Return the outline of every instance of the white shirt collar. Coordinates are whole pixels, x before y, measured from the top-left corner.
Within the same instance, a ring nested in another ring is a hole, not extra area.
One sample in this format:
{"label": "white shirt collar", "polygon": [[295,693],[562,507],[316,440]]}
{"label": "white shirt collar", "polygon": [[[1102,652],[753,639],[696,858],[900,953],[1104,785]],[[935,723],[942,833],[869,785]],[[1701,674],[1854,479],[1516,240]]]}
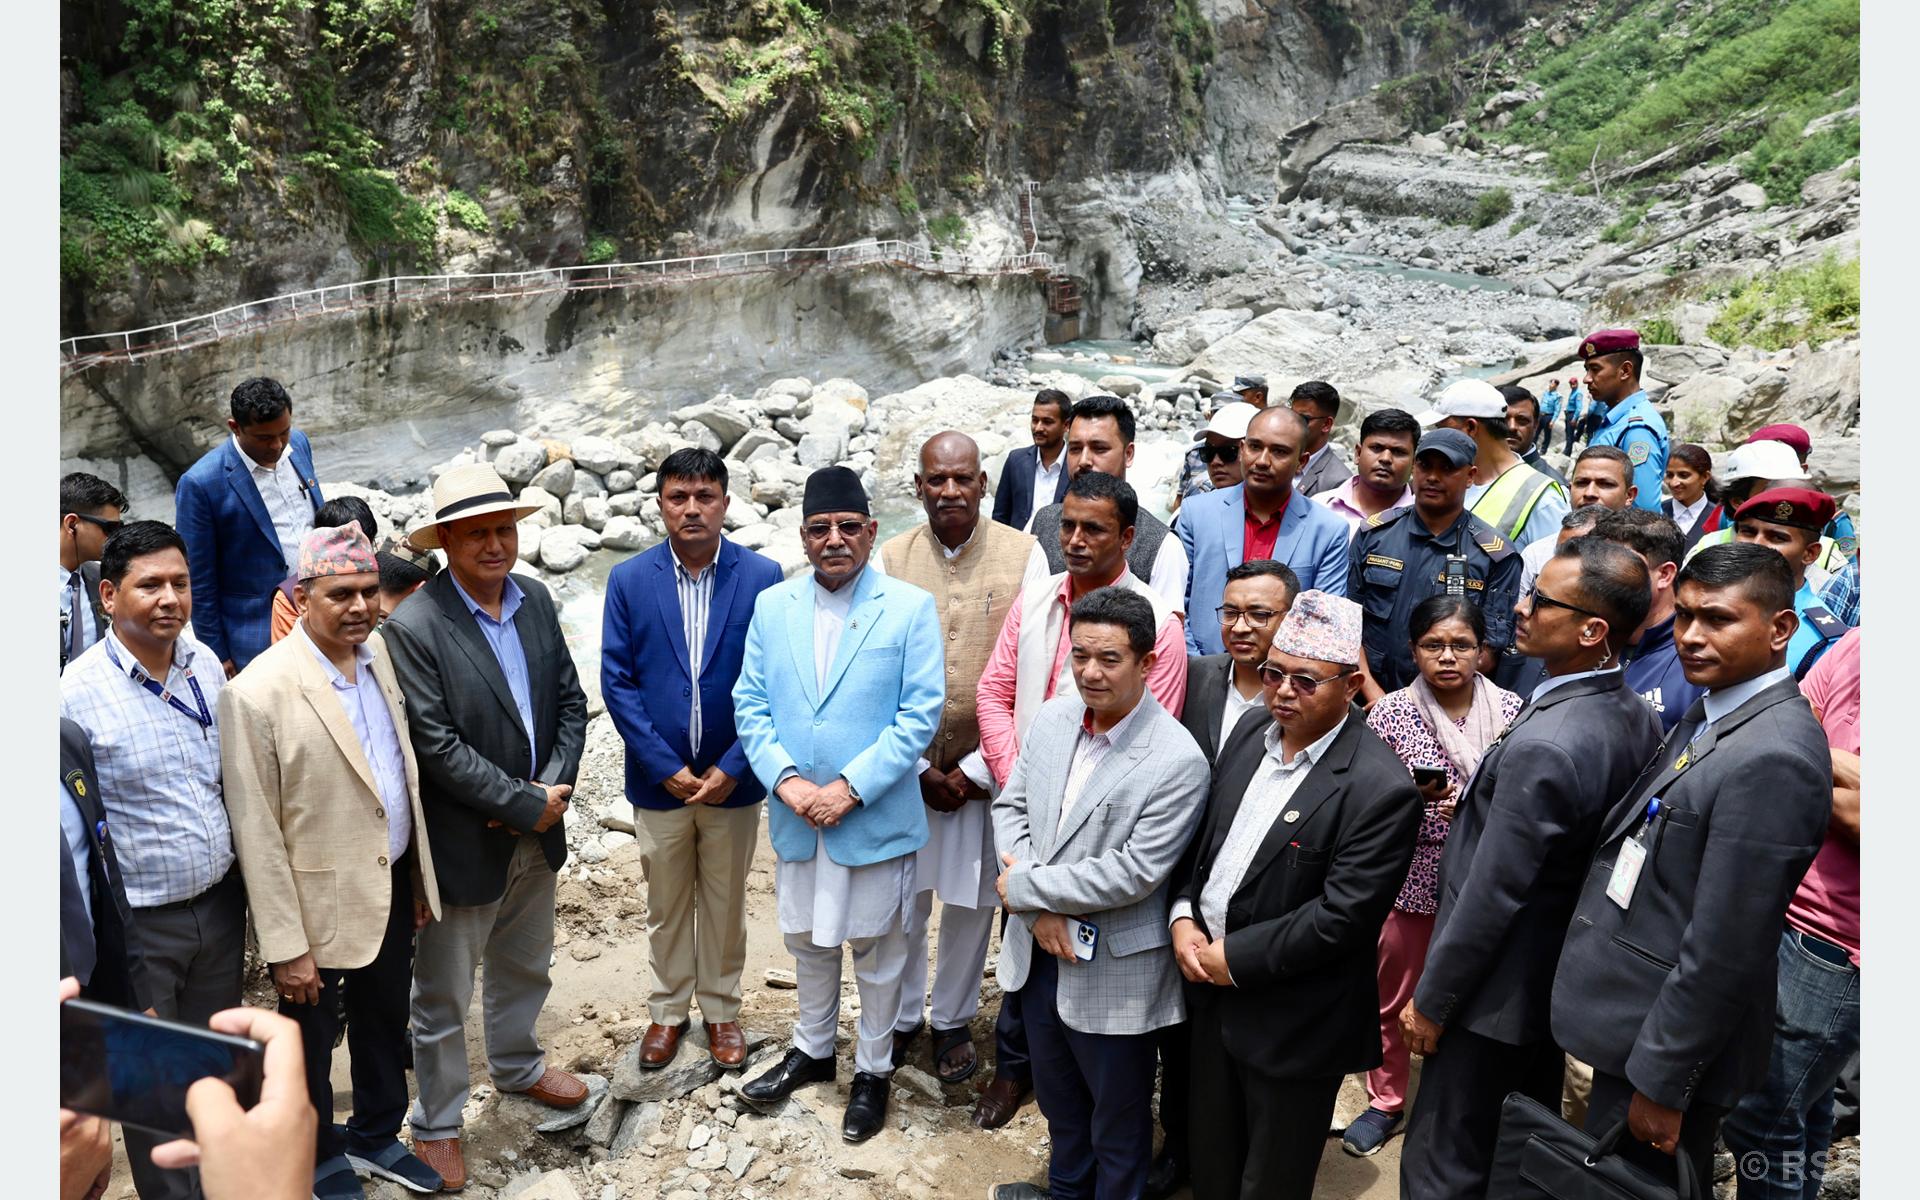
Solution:
{"label": "white shirt collar", "polygon": [[291,445],[284,449],[273,467],[263,467],[246,453],[237,440],[237,435],[229,435],[235,451],[254,475],[270,475],[279,470],[281,466],[286,465],[291,451]]}
{"label": "white shirt collar", "polygon": [[946,560],[950,561],[956,558],[966,550],[979,535],[981,527],[985,523],[977,517],[974,529],[960,546],[949,550],[935,535],[932,539],[943,555]]}
{"label": "white shirt collar", "polygon": [[1116,743],[1148,704],[1152,694],[1144,690],[1133,708],[1110,728],[1104,731],[1093,731],[1088,728],[1086,722],[1087,714],[1083,712],[1081,732],[1088,735],[1089,739],[1104,737],[1110,743]]}
{"label": "white shirt collar", "polygon": [[1792,677],[1791,667],[1783,665],[1746,681],[1726,688],[1711,690],[1704,694],[1703,703],[1707,725],[1715,724],[1768,687]]}
{"label": "white shirt collar", "polygon": [[[103,640],[109,641],[122,658],[122,673],[136,680],[148,678],[148,674],[123,641],[117,637],[117,633],[110,625],[102,634]],[[184,634],[175,639],[171,648],[171,659],[168,674],[177,669],[182,670],[192,668],[195,655],[192,642]]]}
{"label": "white shirt collar", "polygon": [[1343,716],[1340,722],[1320,738],[1297,754],[1291,762],[1282,760],[1281,740],[1283,731],[1277,720],[1269,729],[1265,736],[1266,756],[1280,766],[1291,768],[1299,765],[1303,757],[1308,765],[1316,765],[1324,755],[1333,741],[1351,718],[1351,705],[1347,715]]}
{"label": "white shirt collar", "polygon": [[[330,681],[335,687],[350,688],[357,686],[357,680],[351,683],[310,637],[302,619],[295,622],[290,636],[298,636],[329,676]],[[357,679],[364,678],[364,672],[374,660],[376,654],[369,643],[362,643],[354,647]]]}
{"label": "white shirt collar", "polygon": [[1552,676],[1542,681],[1534,690],[1530,699],[1536,702],[1548,693],[1559,686],[1579,680],[1609,674],[1619,674],[1622,668],[1618,666],[1608,668],[1589,670],[1558,676]]}
{"label": "white shirt collar", "polygon": [[859,575],[848,580],[837,590],[830,590],[820,584],[816,575],[811,580],[813,586],[816,605],[842,615],[849,613],[853,602],[853,598],[859,582]]}

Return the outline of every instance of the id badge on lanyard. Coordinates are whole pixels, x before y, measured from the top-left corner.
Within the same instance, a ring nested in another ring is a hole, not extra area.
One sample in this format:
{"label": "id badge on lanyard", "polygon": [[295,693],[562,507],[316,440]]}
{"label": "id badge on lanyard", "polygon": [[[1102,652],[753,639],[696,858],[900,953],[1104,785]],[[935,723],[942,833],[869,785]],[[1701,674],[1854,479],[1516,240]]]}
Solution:
{"label": "id badge on lanyard", "polygon": [[1648,803],[1644,820],[1639,830],[1622,845],[1605,891],[1606,896],[1624,910],[1629,907],[1648,853],[1647,841],[1661,806],[1659,798],[1654,796]]}

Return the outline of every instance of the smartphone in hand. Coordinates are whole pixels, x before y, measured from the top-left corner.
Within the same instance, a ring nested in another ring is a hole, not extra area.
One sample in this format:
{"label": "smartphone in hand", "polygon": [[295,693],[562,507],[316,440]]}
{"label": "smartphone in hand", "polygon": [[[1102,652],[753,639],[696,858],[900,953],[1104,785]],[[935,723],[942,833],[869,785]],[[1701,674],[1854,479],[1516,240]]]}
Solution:
{"label": "smartphone in hand", "polygon": [[1444,766],[1437,764],[1418,764],[1411,768],[1413,778],[1417,786],[1422,787],[1444,786],[1446,782],[1446,774]]}
{"label": "smartphone in hand", "polygon": [[258,1041],[78,999],[61,1004],[61,1106],[170,1137],[192,1137],[193,1131],[186,1109],[186,1092],[201,1078],[220,1078],[232,1086],[242,1109],[252,1108],[259,1100],[264,1068],[264,1045]]}

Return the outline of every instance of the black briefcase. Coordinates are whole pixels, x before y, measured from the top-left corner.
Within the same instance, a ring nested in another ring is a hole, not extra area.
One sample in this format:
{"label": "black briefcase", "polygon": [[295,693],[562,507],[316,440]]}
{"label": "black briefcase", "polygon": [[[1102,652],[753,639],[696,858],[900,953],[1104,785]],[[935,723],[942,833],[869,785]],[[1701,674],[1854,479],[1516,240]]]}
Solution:
{"label": "black briefcase", "polygon": [[1702,1191],[1689,1158],[1676,1155],[1677,1185],[1659,1179],[1612,1153],[1626,1131],[1625,1118],[1597,1138],[1574,1127],[1532,1098],[1515,1091],[1504,1102],[1487,1200],[1711,1200],[1710,1194]]}

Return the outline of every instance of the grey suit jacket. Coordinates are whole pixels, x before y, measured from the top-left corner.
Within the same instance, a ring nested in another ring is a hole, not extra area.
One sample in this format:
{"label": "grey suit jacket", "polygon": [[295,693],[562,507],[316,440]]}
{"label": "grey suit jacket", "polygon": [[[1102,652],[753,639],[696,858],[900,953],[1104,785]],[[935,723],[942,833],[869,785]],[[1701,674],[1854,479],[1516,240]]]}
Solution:
{"label": "grey suit jacket", "polygon": [[1057,1002],[1062,1022],[1079,1032],[1112,1035],[1142,1034],[1185,1019],[1180,975],[1170,952],[1168,885],[1202,814],[1210,781],[1207,761],[1187,732],[1149,693],[1142,697],[1141,710],[1087,779],[1063,827],[1059,824],[1065,786],[1085,709],[1076,692],[1048,700],[1033,720],[1007,784],[992,806],[997,848],[1015,858],[1006,886],[1007,915],[996,975],[1004,992],[1024,987],[1034,949],[1029,920],[1046,911],[1079,918],[1099,928],[1095,957],[1089,962],[1060,963]]}
{"label": "grey suit jacket", "polygon": [[1184,708],[1180,720],[1199,746],[1210,765],[1218,762],[1223,753],[1223,743],[1230,740],[1235,745],[1249,736],[1263,736],[1272,719],[1262,706],[1252,713],[1243,712],[1234,730],[1222,730],[1226,691],[1232,670],[1232,657],[1225,653],[1189,658]]}
{"label": "grey suit jacket", "polygon": [[548,865],[556,871],[568,856],[562,821],[537,836],[530,832],[545,806],[545,784],[575,784],[583,754],[588,706],[558,622],[556,607],[544,584],[525,576],[513,576],[526,597],[513,620],[528,664],[534,739],[531,747],[507,682],[486,639],[456,590],[451,571],[443,571],[403,602],[381,630],[407,704],[411,740],[418,764],[421,800],[438,869],[436,875],[443,905],[470,906],[492,903],[503,895],[508,865],[519,840],[511,830],[540,840]]}
{"label": "grey suit jacket", "polygon": [[[1831,760],[1826,735],[1791,680],[1768,687],[1684,746],[1679,726],[1645,774],[1608,813],[1602,843],[1579,897],[1552,988],[1552,1026],[1557,1042],[1597,1069],[1624,1079],[1661,1105],[1683,1109],[1696,1100],[1725,1108],[1765,1081],[1773,1042],[1779,945],[1784,913],[1823,838],[1831,813]],[[1648,851],[1628,908],[1622,909],[1604,894],[1622,845],[1644,827],[1647,801],[1657,795],[1662,805],[1643,845]]]}
{"label": "grey suit jacket", "polygon": [[1354,473],[1337,446],[1324,453],[1306,470],[1296,476],[1295,488],[1303,494],[1313,496],[1340,485]]}

